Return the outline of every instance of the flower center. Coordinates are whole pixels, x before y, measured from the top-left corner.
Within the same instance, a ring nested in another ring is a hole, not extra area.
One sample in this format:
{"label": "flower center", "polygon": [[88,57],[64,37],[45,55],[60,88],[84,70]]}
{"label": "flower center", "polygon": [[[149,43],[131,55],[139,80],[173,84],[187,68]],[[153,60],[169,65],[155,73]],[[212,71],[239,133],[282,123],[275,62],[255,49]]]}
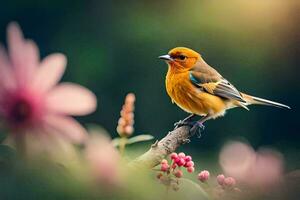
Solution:
{"label": "flower center", "polygon": [[6,94],[6,98],[1,102],[3,109],[2,113],[5,120],[8,126],[13,129],[25,129],[36,125],[40,125],[42,120],[43,108],[43,103],[42,99],[40,95],[31,91],[25,90],[17,90]]}
{"label": "flower center", "polygon": [[12,121],[17,124],[20,124],[25,122],[32,117],[32,109],[33,109],[29,102],[24,99],[20,99],[15,102],[16,103],[12,106],[11,113],[10,112],[11,116],[10,116]]}

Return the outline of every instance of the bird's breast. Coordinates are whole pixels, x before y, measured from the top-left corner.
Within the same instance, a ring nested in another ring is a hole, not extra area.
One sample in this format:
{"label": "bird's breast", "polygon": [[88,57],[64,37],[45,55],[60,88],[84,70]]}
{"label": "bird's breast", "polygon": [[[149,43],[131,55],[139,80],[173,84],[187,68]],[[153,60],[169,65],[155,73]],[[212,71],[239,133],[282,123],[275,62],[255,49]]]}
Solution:
{"label": "bird's breast", "polygon": [[224,109],[225,105],[221,98],[215,96],[205,92],[198,88],[193,85],[189,79],[189,72],[178,73],[174,73],[170,70],[169,70],[166,77],[166,89],[168,94],[171,98],[173,102],[175,102],[178,106],[184,110],[189,113],[193,113],[198,115],[215,114],[222,111]]}

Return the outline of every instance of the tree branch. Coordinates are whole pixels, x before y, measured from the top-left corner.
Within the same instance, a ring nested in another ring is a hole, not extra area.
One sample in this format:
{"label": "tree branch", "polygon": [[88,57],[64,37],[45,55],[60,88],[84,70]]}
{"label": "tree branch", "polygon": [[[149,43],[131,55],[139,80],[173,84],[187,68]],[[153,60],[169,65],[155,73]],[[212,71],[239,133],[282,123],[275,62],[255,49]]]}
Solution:
{"label": "tree branch", "polygon": [[130,166],[136,167],[141,166],[145,167],[152,168],[159,164],[163,158],[164,158],[168,155],[176,150],[179,146],[189,142],[189,138],[193,135],[190,134],[190,127],[188,126],[182,126],[170,132],[163,138],[159,141],[156,141],[147,152],[137,158],[130,163]]}

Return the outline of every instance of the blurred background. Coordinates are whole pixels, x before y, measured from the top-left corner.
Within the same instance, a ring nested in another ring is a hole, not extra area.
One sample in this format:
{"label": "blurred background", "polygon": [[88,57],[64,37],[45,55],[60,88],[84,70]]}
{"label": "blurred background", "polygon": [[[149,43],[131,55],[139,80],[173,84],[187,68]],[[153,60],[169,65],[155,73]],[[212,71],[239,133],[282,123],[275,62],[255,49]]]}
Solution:
{"label": "blurred background", "polygon": [[41,57],[54,52],[62,52],[68,56],[68,66],[63,81],[71,81],[84,85],[96,93],[99,103],[97,111],[92,115],[78,119],[84,123],[96,123],[101,125],[111,133],[112,137],[117,136],[116,129],[119,114],[125,95],[129,92],[135,93],[137,98],[135,117],[135,126],[136,134],[151,134],[158,138],[162,137],[173,128],[173,123],[188,115],[171,103],[165,91],[164,81],[167,70],[167,65],[156,57],[165,54],[172,48],[178,46],[186,46],[200,52],[206,61],[213,66],[240,90],[247,93],[287,104],[292,107],[291,111],[268,107],[252,106],[249,113],[243,109],[230,110],[225,117],[207,122],[205,131],[200,139],[195,138],[191,144],[184,146],[185,152],[191,153],[195,159],[205,157],[216,164],[221,146],[230,139],[239,139],[248,141],[255,148],[262,146],[270,146],[282,152],[287,163],[287,171],[299,168],[300,164],[299,149],[300,130],[299,126],[300,86],[299,76],[300,58],[300,2],[289,0],[254,0],[250,1],[238,0],[221,1],[213,0],[176,0],[170,1],[148,0],[124,1],[120,0],[86,1],[81,0],[67,1],[54,0],[47,2],[29,0],[25,1],[2,1],[0,9],[0,39],[3,44],[6,40],[6,27],[9,22],[16,21],[20,24],[26,37],[36,41],[41,51]]}

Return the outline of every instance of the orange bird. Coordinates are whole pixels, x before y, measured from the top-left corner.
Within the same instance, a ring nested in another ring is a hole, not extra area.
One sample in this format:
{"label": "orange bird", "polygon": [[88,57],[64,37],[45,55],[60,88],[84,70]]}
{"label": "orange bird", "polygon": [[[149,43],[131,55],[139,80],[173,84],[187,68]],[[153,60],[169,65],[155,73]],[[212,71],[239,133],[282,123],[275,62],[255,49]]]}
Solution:
{"label": "orange bird", "polygon": [[[176,127],[184,125],[192,125],[192,128],[195,132],[199,128],[204,128],[203,123],[208,120],[213,118],[214,119],[225,114],[226,110],[237,107],[241,107],[248,110],[247,106],[253,104],[257,104],[289,109],[291,108],[286,105],[272,101],[256,97],[242,93],[219,73],[204,61],[200,54],[191,49],[183,47],[177,47],[169,51],[167,55],[160,56],[159,58],[166,61],[168,65],[168,70],[165,81],[167,93],[171,98],[172,102],[177,104],[183,110],[191,114],[191,115],[175,124]],[[191,122],[191,120],[195,115],[203,116],[199,121]]]}

